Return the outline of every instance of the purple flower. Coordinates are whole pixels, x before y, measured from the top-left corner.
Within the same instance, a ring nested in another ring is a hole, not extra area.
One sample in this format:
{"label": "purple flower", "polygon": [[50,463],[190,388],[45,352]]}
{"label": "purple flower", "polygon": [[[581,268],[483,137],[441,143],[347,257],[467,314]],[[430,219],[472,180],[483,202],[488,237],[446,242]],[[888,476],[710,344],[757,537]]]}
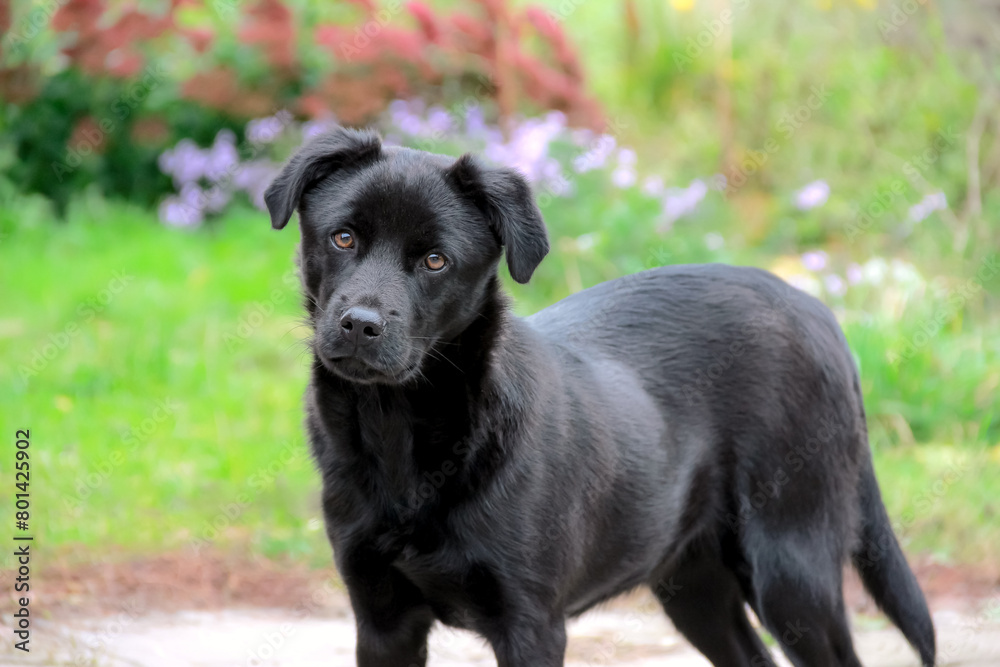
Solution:
{"label": "purple flower", "polygon": [[232,191],[218,184],[217,184],[204,191],[204,195],[203,202],[205,211],[212,213],[220,213],[228,205],[232,198]]}
{"label": "purple flower", "polygon": [[502,141],[502,136],[492,135],[489,138],[484,152],[489,159],[522,172],[530,182],[535,183],[542,181],[546,170],[552,170],[551,159],[548,154],[551,142],[558,136],[562,129],[562,116],[550,114],[543,119],[527,119],[517,124],[512,131],[509,142]]}
{"label": "purple flower", "polygon": [[441,107],[435,106],[430,109],[427,118],[427,126],[431,132],[440,134],[448,132],[452,126],[452,118],[448,111]]}
{"label": "purple flower", "polygon": [[172,176],[175,187],[179,189],[189,183],[194,183],[204,176],[207,163],[207,153],[201,150],[193,140],[183,139],[171,150],[163,151],[158,160],[158,164],[162,172]]}
{"label": "purple flower", "polygon": [[824,180],[817,180],[805,186],[796,193],[795,198],[795,206],[801,210],[808,210],[820,206],[826,202],[830,193],[829,185]]}
{"label": "purple flower", "polygon": [[859,284],[864,278],[862,267],[855,263],[852,263],[847,266],[846,273],[847,280],[849,284],[854,285]]}
{"label": "purple flower", "polygon": [[259,209],[263,210],[265,206],[263,199],[264,193],[279,171],[279,166],[267,160],[255,160],[244,163],[234,174],[233,183],[236,188],[247,193],[254,205]]}
{"label": "purple flower", "polygon": [[623,147],[618,150],[618,164],[621,166],[631,166],[635,164],[637,157],[635,151],[630,148]]}
{"label": "purple flower", "polygon": [[815,272],[821,270],[826,267],[828,256],[826,252],[819,250],[821,251],[812,251],[804,253],[801,258],[803,265],[807,270]]}
{"label": "purple flower", "polygon": [[917,223],[922,221],[931,215],[934,211],[947,209],[947,201],[944,192],[937,192],[925,196],[920,202],[909,209],[909,218],[911,222]]}
{"label": "purple flower", "polygon": [[466,134],[473,137],[483,134],[487,127],[482,109],[477,105],[471,105],[466,109],[465,116],[465,122]]}
{"label": "purple flower", "polygon": [[236,135],[230,130],[224,129],[219,131],[211,148],[205,152],[204,176],[214,182],[221,180],[239,164],[239,157],[236,145]]}
{"label": "purple flower", "polygon": [[407,100],[401,99],[397,99],[390,102],[388,106],[388,111],[393,118],[400,114],[409,113],[409,104]]}
{"label": "purple flower", "polygon": [[303,141],[308,141],[317,136],[333,129],[338,125],[336,119],[332,116],[308,121],[303,124],[301,129]]}
{"label": "purple flower", "polygon": [[249,121],[245,129],[247,139],[252,143],[258,145],[264,145],[273,143],[284,130],[287,124],[284,118],[277,115]]}
{"label": "purple flower", "polygon": [[824,277],[824,284],[828,293],[835,296],[842,296],[846,291],[846,286],[842,278],[836,274],[829,274]]}
{"label": "purple flower", "polygon": [[574,159],[574,169],[579,173],[583,173],[604,167],[608,158],[615,149],[617,142],[613,135],[604,134],[592,142],[588,150]]}
{"label": "purple flower", "polygon": [[192,207],[180,198],[175,196],[169,196],[162,201],[158,210],[159,217],[162,222],[169,226],[185,228],[191,227],[195,227],[201,224],[203,220],[203,215],[201,209]]}
{"label": "purple flower", "polygon": [[672,188],[668,189],[662,201],[663,205],[663,214],[660,226],[661,230],[666,230],[679,218],[694,211],[707,193],[708,187],[704,181],[697,179],[690,183],[687,188]]}
{"label": "purple flower", "polygon": [[423,122],[419,116],[412,114],[399,116],[396,123],[400,130],[409,135],[414,136],[419,136],[423,130]]}

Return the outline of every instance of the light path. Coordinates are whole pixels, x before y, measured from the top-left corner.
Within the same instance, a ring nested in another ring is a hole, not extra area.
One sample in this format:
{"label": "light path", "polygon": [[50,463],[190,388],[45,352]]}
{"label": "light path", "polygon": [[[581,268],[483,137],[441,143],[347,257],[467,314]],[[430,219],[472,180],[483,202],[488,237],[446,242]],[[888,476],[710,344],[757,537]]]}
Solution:
{"label": "light path", "polygon": [[[30,656],[12,650],[9,627],[4,629],[5,640],[0,648],[0,664],[96,667],[242,667],[348,667],[353,664],[354,628],[351,617],[303,617],[277,610],[230,610],[218,612],[194,612],[131,617],[126,614],[67,623],[35,619]],[[625,667],[710,667],[708,663],[678,636],[663,615],[647,609],[634,610],[615,608],[594,611],[571,623],[567,667],[614,665]],[[983,667],[1000,665],[1000,620],[939,611],[935,618],[942,666]],[[494,667],[496,663],[489,649],[473,634],[438,628],[433,632],[428,667]],[[894,627],[856,628],[856,645],[866,667],[917,667],[918,661]],[[781,656],[779,665],[789,665]]]}

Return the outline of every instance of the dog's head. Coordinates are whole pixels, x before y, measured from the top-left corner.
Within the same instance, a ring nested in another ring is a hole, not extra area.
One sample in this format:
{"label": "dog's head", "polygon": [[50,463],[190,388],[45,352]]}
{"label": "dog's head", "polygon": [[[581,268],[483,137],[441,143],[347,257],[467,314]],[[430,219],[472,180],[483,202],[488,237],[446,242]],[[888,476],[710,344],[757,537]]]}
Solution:
{"label": "dog's head", "polygon": [[544,223],[526,181],[514,170],[488,167],[468,155],[456,159],[403,148],[384,147],[375,133],[338,128],[313,140],[294,155],[264,194],[274,229],[282,229],[297,208],[300,214],[302,279],[315,335],[314,352],[326,368],[349,381],[401,384],[416,376],[436,345],[454,340],[476,319],[492,289],[502,248],[512,277],[525,284],[549,249]]}

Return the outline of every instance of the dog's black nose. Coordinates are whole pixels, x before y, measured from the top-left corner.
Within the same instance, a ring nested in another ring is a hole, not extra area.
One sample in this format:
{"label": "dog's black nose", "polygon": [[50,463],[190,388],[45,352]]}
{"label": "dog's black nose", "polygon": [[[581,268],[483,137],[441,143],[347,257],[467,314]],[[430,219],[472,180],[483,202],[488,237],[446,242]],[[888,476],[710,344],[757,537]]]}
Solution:
{"label": "dog's black nose", "polygon": [[340,323],[342,336],[349,341],[362,345],[375,341],[383,333],[386,323],[377,312],[359,307],[352,307],[345,312]]}

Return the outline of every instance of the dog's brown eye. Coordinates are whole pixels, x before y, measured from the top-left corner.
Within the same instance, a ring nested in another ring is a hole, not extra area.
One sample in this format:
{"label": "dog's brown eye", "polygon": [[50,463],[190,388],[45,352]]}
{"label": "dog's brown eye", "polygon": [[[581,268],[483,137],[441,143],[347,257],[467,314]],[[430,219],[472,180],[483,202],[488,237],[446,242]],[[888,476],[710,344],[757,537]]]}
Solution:
{"label": "dog's brown eye", "polygon": [[436,253],[431,253],[425,257],[424,262],[426,268],[432,271],[439,271],[444,268],[446,264],[446,260],[443,255]]}
{"label": "dog's brown eye", "polygon": [[334,232],[332,236],[333,243],[340,249],[349,249],[353,247],[355,242],[352,234],[345,230],[339,230]]}

